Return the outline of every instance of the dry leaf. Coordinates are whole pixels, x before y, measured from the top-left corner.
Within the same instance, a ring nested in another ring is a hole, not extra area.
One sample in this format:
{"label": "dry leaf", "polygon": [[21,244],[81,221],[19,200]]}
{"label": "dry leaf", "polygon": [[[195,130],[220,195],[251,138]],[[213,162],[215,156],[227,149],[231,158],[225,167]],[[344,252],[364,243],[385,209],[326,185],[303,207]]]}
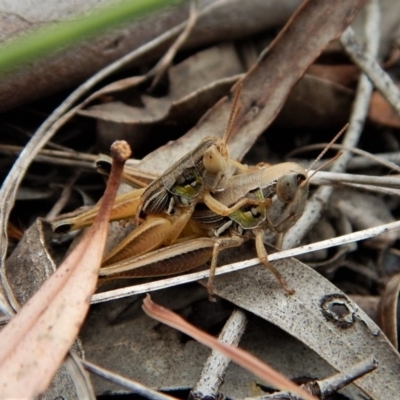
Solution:
{"label": "dry leaf", "polygon": [[[69,50],[60,52],[50,59],[40,60],[31,64],[28,68],[8,76],[0,82],[0,110],[4,111],[47,94],[67,88],[79,83],[100,69],[130,52],[136,50],[136,54],[132,59],[130,67],[139,66],[156,59],[167,50],[179,31],[179,27],[188,15],[187,4],[183,3],[149,16],[143,19],[108,32],[104,35],[88,41]],[[279,26],[285,22],[302,1],[298,0],[279,2],[252,1],[244,3],[240,0],[210,1],[199,1],[202,10],[197,26],[186,45],[187,48],[198,48],[205,45],[250,35]],[[63,12],[70,14],[71,10],[65,11],[68,7],[62,7],[60,16],[60,3],[53,7],[51,1],[32,10],[29,2],[12,2],[0,10],[2,27],[6,26],[5,21],[23,21],[23,29],[28,28],[43,20],[50,17],[50,23],[63,17]],[[75,1],[65,0],[62,5],[70,3],[69,7],[76,11],[78,6]],[[43,17],[43,7],[46,11]],[[79,5],[79,11],[83,5]]]}
{"label": "dry leaf", "polygon": [[377,90],[372,95],[370,105],[369,113],[369,117],[374,123],[392,127],[396,128],[400,128],[400,118],[396,112],[390,105],[382,96]]}
{"label": "dry leaf", "polygon": [[[93,106],[78,112],[83,115],[114,122],[129,124],[142,124],[159,123],[166,119],[171,119],[175,120],[183,117],[187,118],[187,112],[194,114],[199,119],[199,112],[204,109],[203,105],[205,94],[210,99],[215,98],[213,102],[209,103],[207,108],[223,95],[220,88],[226,86],[226,79],[235,76],[243,72],[240,62],[233,46],[229,44],[224,44],[201,51],[177,65],[170,68],[168,72],[169,82],[169,92],[167,96],[154,98],[147,95],[141,95],[140,100],[145,107],[135,107],[128,104],[137,96],[134,90],[129,96],[130,90],[124,90],[122,99],[118,100],[120,92],[115,94],[113,101]],[[195,119],[191,117],[186,123]],[[227,82],[232,83],[230,78]],[[219,62],[223,59],[223,63]]]}
{"label": "dry leaf", "polygon": [[0,337],[0,381],[1,393],[3,397],[22,397],[31,398],[37,396],[46,389],[76,337],[89,308],[91,296],[95,290],[102,256],[105,244],[109,216],[118,187],[125,160],[130,156],[130,150],[126,143],[118,142],[113,148],[115,155],[112,173],[105,193],[102,200],[100,210],[92,227],[68,257],[51,277],[45,282],[41,288],[25,305],[1,332]]}
{"label": "dry leaf", "polygon": [[49,244],[52,233],[48,226],[42,220],[38,219],[26,232],[16,248],[6,262],[6,274],[9,282],[14,294],[20,305],[25,304],[48,278],[53,274],[56,268],[53,258],[49,251]]}
{"label": "dry leaf", "polygon": [[[80,334],[87,359],[158,390],[179,390],[193,388],[198,379],[203,365],[209,354],[209,350],[194,340],[188,340],[180,333],[166,327],[161,328],[157,322],[147,317],[140,308],[141,296],[132,296],[114,301],[97,304],[92,308]],[[264,320],[253,315],[249,315],[249,322],[245,333],[240,342],[241,347],[265,361],[284,374],[292,379],[303,377],[322,379],[336,372],[313,351],[290,335]],[[213,333],[225,322],[233,306],[226,302],[210,303],[206,292],[202,286],[193,283],[154,292],[152,298],[174,310],[201,329]],[[220,390],[227,398],[245,398],[257,393],[262,394],[266,393],[262,388],[265,384],[252,374],[235,364],[231,363],[224,378],[224,382]],[[97,395],[124,393],[132,393],[95,376],[92,381]],[[358,389],[353,387],[340,392],[355,400],[362,400]],[[293,356],[301,353],[299,357]]]}
{"label": "dry leaf", "polygon": [[[218,276],[215,282],[215,294],[271,322],[300,340],[313,350],[337,370],[342,370],[373,355],[378,360],[378,368],[373,372],[357,380],[355,384],[373,399],[381,399],[384,392],[386,398],[395,398],[400,390],[400,381],[396,378],[400,373],[400,356],[371,319],[352,301],[335,286],[309,267],[294,259],[273,262],[289,286],[296,288],[296,293],[291,296],[286,295],[277,284],[276,279],[262,265],[227,275]],[[384,382],[390,382],[389,386]]]}

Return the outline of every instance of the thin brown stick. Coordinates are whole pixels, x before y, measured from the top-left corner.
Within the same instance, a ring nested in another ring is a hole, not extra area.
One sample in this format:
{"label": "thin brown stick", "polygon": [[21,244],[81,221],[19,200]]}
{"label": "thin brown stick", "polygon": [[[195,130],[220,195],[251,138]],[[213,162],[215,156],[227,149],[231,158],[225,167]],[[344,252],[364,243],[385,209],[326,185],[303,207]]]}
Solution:
{"label": "thin brown stick", "polygon": [[307,400],[318,400],[309,393],[269,366],[247,352],[239,348],[225,344],[212,336],[198,329],[173,312],[162,307],[151,301],[150,295],[147,295],[143,302],[143,309],[150,317],[170,326],[192,337],[201,343],[211,348],[220,352],[231,359],[239,365],[253,373],[260,378],[270,382],[274,385],[282,390],[288,390],[297,394]]}

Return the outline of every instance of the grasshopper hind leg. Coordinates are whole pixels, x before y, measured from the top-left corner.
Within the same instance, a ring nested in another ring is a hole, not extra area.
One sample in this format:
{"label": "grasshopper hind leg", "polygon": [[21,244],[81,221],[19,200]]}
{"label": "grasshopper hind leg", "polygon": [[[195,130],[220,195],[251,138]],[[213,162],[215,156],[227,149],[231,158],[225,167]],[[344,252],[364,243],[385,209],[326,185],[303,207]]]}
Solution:
{"label": "grasshopper hind leg", "polygon": [[209,278],[207,284],[207,289],[209,297],[209,301],[212,302],[216,302],[216,300],[214,296],[214,289],[215,273],[217,265],[217,261],[218,255],[220,251],[220,241],[217,240],[214,245],[213,247],[213,251],[210,269],[210,273]]}
{"label": "grasshopper hind leg", "polygon": [[214,240],[213,250],[212,255],[209,278],[207,284],[207,288],[209,296],[209,300],[212,302],[216,302],[214,295],[214,286],[215,274],[217,266],[217,262],[218,256],[220,251],[224,249],[234,247],[238,247],[242,245],[244,241],[243,237],[237,236],[230,237],[220,238]]}
{"label": "grasshopper hind leg", "polygon": [[268,260],[268,255],[263,241],[264,237],[264,231],[260,229],[254,230],[257,255],[260,260],[274,275],[278,281],[280,285],[289,295],[293,295],[295,293],[295,289],[289,288],[284,279],[279,272]]}

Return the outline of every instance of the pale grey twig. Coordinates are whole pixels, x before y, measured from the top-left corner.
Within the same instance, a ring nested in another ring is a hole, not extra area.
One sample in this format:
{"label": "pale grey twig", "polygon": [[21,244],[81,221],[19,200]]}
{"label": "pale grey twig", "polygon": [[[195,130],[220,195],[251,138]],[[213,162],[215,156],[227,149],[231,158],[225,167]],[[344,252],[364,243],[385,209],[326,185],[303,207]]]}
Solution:
{"label": "pale grey twig", "polygon": [[[368,168],[378,165],[376,164],[381,164],[381,161],[398,164],[399,166],[400,162],[400,152],[391,152],[389,153],[377,153],[372,155],[375,157],[371,158],[371,157],[367,158],[363,156],[356,156],[352,158],[349,162],[347,166],[347,170],[362,169]],[[310,164],[310,161],[305,159],[294,158],[290,157],[291,161],[297,162],[301,165],[306,166]],[[353,152],[356,153],[363,152],[363,150],[357,148],[355,152],[353,148]],[[375,161],[379,159],[379,162]],[[316,166],[319,166],[318,162]]]}
{"label": "pale grey twig", "polygon": [[[315,396],[323,399],[335,393],[342,388],[353,382],[357,379],[369,373],[377,368],[377,361],[372,357],[367,359],[350,367],[344,371],[336,374],[324,380],[310,382],[301,386]],[[288,392],[277,392],[272,394],[248,398],[243,400],[270,400],[274,399],[287,400],[301,400],[301,398]]]}
{"label": "pale grey twig", "polygon": [[[215,399],[219,398],[218,395],[219,389],[223,382],[226,370],[231,360],[218,351],[213,350],[204,365],[200,378],[190,393],[189,399],[196,400],[207,398],[209,399],[213,398]],[[218,339],[224,343],[236,346],[238,345],[245,330],[247,319],[246,315],[242,310],[236,309],[231,315],[220,334]]]}
{"label": "pale grey twig", "polygon": [[[71,150],[59,150],[41,149],[32,161],[52,164],[57,165],[62,165],[78,167],[93,170],[95,163],[99,156],[94,154],[90,154]],[[23,147],[14,145],[0,144],[0,153],[7,154],[19,155],[23,149]],[[141,161],[136,159],[132,158],[125,163],[127,167],[134,167]]]}
{"label": "pale grey twig", "polygon": [[64,364],[70,378],[73,382],[75,388],[76,394],[78,399],[92,400],[96,400],[96,396],[90,378],[89,373],[85,369],[82,363],[82,360],[74,351],[70,350],[64,362]]}
{"label": "pale grey twig", "polygon": [[313,394],[317,396],[325,397],[331,395],[347,385],[353,382],[357,379],[369,373],[377,368],[378,364],[376,360],[372,357],[371,357],[346,369],[346,370],[336,374],[326,379],[319,381],[311,382],[303,386]]}
{"label": "pale grey twig", "polygon": [[[373,160],[362,157],[356,156],[351,159],[348,165],[348,169],[357,169],[368,168],[372,166],[375,166],[376,164]],[[388,161],[393,163],[400,164],[400,152],[393,152],[389,153],[379,153],[373,154],[379,159]]]}
{"label": "pale grey twig", "polygon": [[[400,190],[398,189],[392,189],[385,187],[375,186],[363,184],[349,183],[344,182],[339,185],[357,189],[358,189],[374,193],[378,193],[383,195],[396,196],[400,196]],[[327,183],[328,182],[323,183],[322,179],[320,183],[326,185]]]}
{"label": "pale grey twig", "polygon": [[77,170],[72,175],[65,184],[63,188],[60,196],[58,200],[53,206],[46,216],[46,219],[50,220],[58,216],[67,203],[72,193],[74,184],[75,184],[81,173],[81,171]]}
{"label": "pale grey twig", "polygon": [[[338,183],[346,182],[349,183],[372,185],[384,187],[400,188],[400,176],[375,176],[356,174],[352,174],[336,172],[324,171],[320,171],[311,178],[310,183],[321,184],[321,182]],[[315,171],[310,171],[311,174]]]}
{"label": "pale grey twig", "polygon": [[131,379],[126,378],[120,375],[96,365],[88,361],[82,359],[81,361],[84,367],[89,371],[103,378],[119,385],[130,390],[134,393],[138,394],[148,399],[155,400],[175,400],[175,398],[161,393],[147,387]]}
{"label": "pale grey twig", "polygon": [[[353,174],[320,171],[311,178],[310,183],[316,185],[338,185],[356,188],[367,191],[395,196],[400,196],[400,176],[376,176]],[[311,174],[313,171],[310,171]]]}
{"label": "pale grey twig", "polygon": [[[388,168],[388,169],[400,172],[400,167],[396,164],[390,161],[385,158],[379,158],[379,156],[357,148],[353,147],[348,147],[343,145],[337,144],[332,144],[329,148],[334,149],[343,150],[352,153],[357,154],[374,162],[373,165],[377,164],[378,165],[382,165]],[[296,154],[300,151],[312,150],[322,148],[324,148],[329,144],[325,143],[318,144],[308,145],[293,151],[288,155],[289,158],[291,154]]]}
{"label": "pale grey twig", "polygon": [[[380,66],[374,56],[366,53],[363,50],[359,43],[357,43],[353,29],[349,26],[341,37],[341,43],[347,53],[355,64],[367,75],[374,85],[393,108],[400,116],[400,91],[390,77]],[[379,33],[379,26],[375,31]]]}
{"label": "pale grey twig", "polygon": [[[322,187],[316,192],[308,202],[303,214],[297,223],[285,234],[282,246],[283,249],[287,249],[299,243],[304,236],[319,219],[324,205],[326,204],[333,190],[333,187]],[[361,74],[358,85],[355,99],[348,129],[343,140],[344,147],[356,147],[363,128],[364,123],[368,113],[369,105],[373,87],[369,79],[365,74]],[[380,12],[378,0],[369,0],[366,6],[366,16],[365,33],[367,45],[365,51],[368,56],[373,58],[377,57],[379,42]],[[331,172],[343,172],[352,155],[349,151],[344,151],[342,156],[332,165]]]}

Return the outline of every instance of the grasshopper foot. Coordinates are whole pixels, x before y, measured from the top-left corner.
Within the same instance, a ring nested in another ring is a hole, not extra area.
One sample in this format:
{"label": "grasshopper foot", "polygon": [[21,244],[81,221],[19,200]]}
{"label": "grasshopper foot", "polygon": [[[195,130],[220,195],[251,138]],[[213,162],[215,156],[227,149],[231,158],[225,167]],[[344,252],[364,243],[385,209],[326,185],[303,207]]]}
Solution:
{"label": "grasshopper foot", "polygon": [[267,261],[268,265],[264,263],[275,276],[283,290],[289,295],[291,295],[295,294],[295,290],[291,288],[289,288],[286,282],[279,272],[268,262]]}
{"label": "grasshopper foot", "polygon": [[286,283],[286,282],[278,271],[269,263],[268,262],[269,266],[268,267],[273,274],[274,274],[283,290],[289,295],[291,295],[295,294],[295,290],[291,288],[290,289]]}
{"label": "grasshopper foot", "polygon": [[216,303],[217,301],[217,299],[213,296],[215,295],[209,295],[209,301],[213,303]]}
{"label": "grasshopper foot", "polygon": [[214,295],[214,288],[212,283],[208,282],[207,284],[207,288],[209,299],[209,301],[214,303],[217,302],[217,301]]}
{"label": "grasshopper foot", "polygon": [[286,291],[288,295],[292,295],[296,293],[295,289],[292,289],[286,286],[286,283],[284,287],[283,285],[282,288]]}

